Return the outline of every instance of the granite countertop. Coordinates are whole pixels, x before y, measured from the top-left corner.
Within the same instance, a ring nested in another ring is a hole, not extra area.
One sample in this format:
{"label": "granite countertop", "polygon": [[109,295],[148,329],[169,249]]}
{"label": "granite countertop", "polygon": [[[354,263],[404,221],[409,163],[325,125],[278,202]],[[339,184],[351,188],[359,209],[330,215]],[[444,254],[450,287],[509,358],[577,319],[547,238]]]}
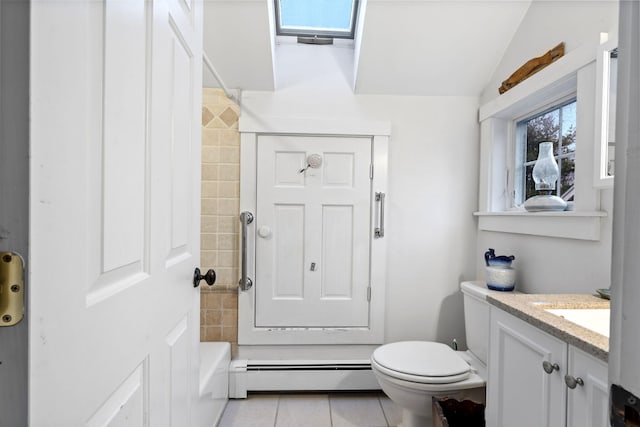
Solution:
{"label": "granite countertop", "polygon": [[489,303],[566,342],[606,362],[608,361],[609,343],[609,338],[603,335],[569,321],[559,316],[545,311],[545,309],[596,308],[610,308],[610,302],[593,295],[581,294],[520,294],[492,292],[487,298]]}

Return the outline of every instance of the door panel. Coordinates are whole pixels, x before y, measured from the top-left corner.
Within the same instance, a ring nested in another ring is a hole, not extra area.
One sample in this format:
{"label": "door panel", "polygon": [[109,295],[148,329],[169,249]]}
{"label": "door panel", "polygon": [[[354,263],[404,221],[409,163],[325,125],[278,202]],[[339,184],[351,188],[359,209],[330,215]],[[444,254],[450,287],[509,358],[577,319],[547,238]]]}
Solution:
{"label": "door panel", "polygon": [[[257,169],[258,180],[257,189],[256,227],[259,231],[256,243],[256,327],[366,327],[369,323],[369,304],[367,297],[370,273],[370,250],[371,185],[369,170],[371,162],[371,138],[277,136],[260,136],[258,140]],[[308,165],[308,155],[319,154],[322,160],[320,165]]]}
{"label": "door panel", "polygon": [[[95,138],[95,143],[88,145],[89,187],[100,190],[91,192],[87,205],[89,226],[88,235],[93,246],[92,252],[101,255],[89,260],[89,292],[85,300],[89,306],[112,297],[148,277],[144,260],[145,249],[148,242],[144,232],[146,219],[144,202],[149,194],[149,187],[146,179],[147,161],[147,147],[145,141],[146,92],[147,80],[145,61],[145,53],[149,48],[146,37],[147,29],[147,11],[143,1],[128,3],[109,1],[104,4],[103,11],[92,9],[93,25],[104,30],[97,34],[92,44],[96,49],[95,62],[101,66],[91,81],[91,132]],[[124,59],[128,60],[129,67],[122,67],[117,64]],[[118,19],[118,15],[127,13],[128,20]]]}
{"label": "door panel", "polygon": [[178,324],[168,335],[165,340],[170,352],[168,371],[170,372],[170,403],[171,425],[176,426],[184,425],[185,420],[189,419],[189,412],[190,381],[188,368],[190,363],[190,340],[191,340],[189,328],[190,319],[186,316]]}
{"label": "door panel", "polygon": [[[112,0],[104,3],[103,63],[104,73],[103,99],[101,107],[103,118],[101,143],[93,146],[98,151],[93,158],[97,160],[102,157],[100,163],[95,165],[101,173],[102,200],[96,201],[101,203],[103,247],[102,273],[136,263],[138,272],[142,267],[141,262],[144,240],[144,202],[148,189],[145,180],[146,171],[145,118],[147,76],[145,64],[145,53],[149,48],[146,37],[148,29],[145,2],[138,0],[126,3]],[[126,14],[128,19],[117,19],[121,14]],[[127,67],[122,67],[120,61],[126,61]]]}
{"label": "door panel", "polygon": [[199,262],[199,168],[200,160],[201,2],[188,5],[181,0],[103,0],[80,0],[72,2],[34,2],[31,11],[31,100],[30,277],[33,284],[30,305],[30,422],[32,426],[121,425],[195,426],[191,411],[198,392],[199,291],[191,285],[192,270]]}
{"label": "door panel", "polygon": [[273,299],[304,299],[304,291],[303,287],[304,279],[303,265],[304,261],[304,234],[305,228],[304,205],[274,205],[275,229],[279,231],[274,238],[274,268]]}
{"label": "door panel", "polygon": [[189,179],[191,175],[189,171],[194,165],[191,161],[192,153],[198,145],[193,146],[194,142],[191,134],[192,120],[194,113],[192,102],[193,94],[191,88],[196,86],[193,81],[193,66],[194,58],[185,40],[185,34],[181,34],[178,28],[170,24],[170,48],[171,104],[171,154],[172,158],[171,179],[171,257],[177,257],[188,252],[189,231],[193,226],[189,213],[191,206],[190,202],[193,198],[193,190]]}
{"label": "door panel", "polygon": [[322,183],[323,187],[339,187],[348,188],[353,187],[354,176],[355,158],[354,153],[325,153],[323,157],[325,166],[322,176]]}
{"label": "door panel", "polygon": [[305,184],[305,176],[299,172],[300,168],[300,165],[305,165],[306,157],[305,152],[301,151],[294,152],[290,151],[280,151],[275,153],[275,180],[274,184],[277,186],[285,186],[302,188]]}
{"label": "door panel", "polygon": [[353,206],[322,206],[322,271],[322,286],[321,299],[340,298],[348,299],[353,297],[353,291],[352,284],[354,279],[352,261],[354,233],[353,227],[355,220]]}
{"label": "door panel", "polygon": [[145,404],[145,399],[148,392],[147,388],[146,362],[137,367],[134,371],[127,379],[122,382],[120,387],[105,401],[101,407],[87,422],[88,427],[114,426],[131,425],[144,425],[145,413],[147,408]]}

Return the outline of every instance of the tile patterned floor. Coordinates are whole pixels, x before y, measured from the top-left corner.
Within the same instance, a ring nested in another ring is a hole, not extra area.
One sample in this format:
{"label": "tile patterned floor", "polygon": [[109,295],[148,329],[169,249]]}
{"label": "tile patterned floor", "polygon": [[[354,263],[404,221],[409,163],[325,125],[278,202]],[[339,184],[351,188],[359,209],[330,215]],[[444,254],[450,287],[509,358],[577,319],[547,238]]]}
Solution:
{"label": "tile patterned floor", "polygon": [[323,394],[301,393],[297,394],[250,394],[247,399],[233,399],[229,401],[218,427],[353,427],[378,427],[397,426],[401,420],[401,409],[382,393],[335,393]]}

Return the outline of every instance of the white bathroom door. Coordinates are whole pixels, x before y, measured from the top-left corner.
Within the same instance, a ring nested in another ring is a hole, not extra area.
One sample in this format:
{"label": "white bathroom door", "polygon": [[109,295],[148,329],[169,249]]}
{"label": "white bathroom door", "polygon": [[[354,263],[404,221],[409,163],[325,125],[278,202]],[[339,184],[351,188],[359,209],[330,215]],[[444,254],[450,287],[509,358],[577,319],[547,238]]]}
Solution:
{"label": "white bathroom door", "polygon": [[370,251],[370,230],[372,195],[370,170],[372,150],[371,138],[260,135],[258,139],[257,167],[256,242],[256,275],[254,283],[256,298],[256,327],[367,327],[369,323]]}
{"label": "white bathroom door", "polygon": [[30,294],[29,417],[31,426],[195,426],[193,404],[198,395],[199,290],[191,284],[194,267],[199,264],[199,203],[202,4],[192,0],[54,0],[31,2],[30,242]]}

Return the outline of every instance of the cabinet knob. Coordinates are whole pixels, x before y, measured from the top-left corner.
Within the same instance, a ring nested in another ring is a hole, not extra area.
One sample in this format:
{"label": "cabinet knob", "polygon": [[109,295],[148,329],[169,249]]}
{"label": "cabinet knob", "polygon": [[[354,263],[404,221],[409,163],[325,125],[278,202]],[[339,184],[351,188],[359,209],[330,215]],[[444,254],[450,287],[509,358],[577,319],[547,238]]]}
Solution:
{"label": "cabinet knob", "polygon": [[559,366],[557,363],[552,364],[551,362],[547,361],[543,361],[542,366],[544,371],[548,374],[550,374],[554,372],[555,371],[559,371],[560,367]]}
{"label": "cabinet knob", "polygon": [[564,379],[566,384],[568,388],[573,389],[575,389],[578,385],[580,386],[584,386],[584,382],[582,378],[578,377],[576,378],[570,375],[565,375]]}

